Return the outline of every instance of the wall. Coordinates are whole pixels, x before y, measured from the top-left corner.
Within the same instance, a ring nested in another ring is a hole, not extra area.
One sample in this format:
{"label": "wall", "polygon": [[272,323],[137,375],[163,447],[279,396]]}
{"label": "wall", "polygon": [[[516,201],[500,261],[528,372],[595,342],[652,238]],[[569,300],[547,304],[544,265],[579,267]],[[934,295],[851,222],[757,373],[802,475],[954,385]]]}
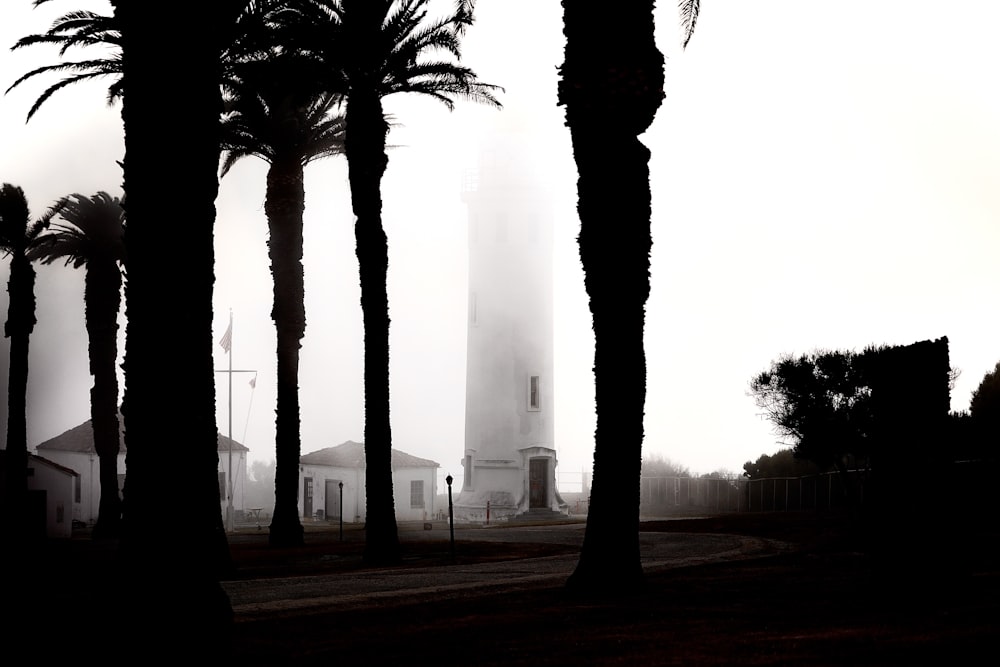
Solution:
{"label": "wall", "polygon": [[36,459],[29,459],[29,467],[33,472],[28,478],[28,490],[44,490],[46,494],[46,535],[51,538],[70,538],[72,534],[72,523],[74,512],[74,478],[72,474],[58,469]]}
{"label": "wall", "polygon": [[[395,470],[393,474],[395,514],[398,521],[424,521],[433,519],[435,514],[436,484],[436,468],[403,468]],[[411,481],[423,480],[422,507],[412,507],[411,502]]]}

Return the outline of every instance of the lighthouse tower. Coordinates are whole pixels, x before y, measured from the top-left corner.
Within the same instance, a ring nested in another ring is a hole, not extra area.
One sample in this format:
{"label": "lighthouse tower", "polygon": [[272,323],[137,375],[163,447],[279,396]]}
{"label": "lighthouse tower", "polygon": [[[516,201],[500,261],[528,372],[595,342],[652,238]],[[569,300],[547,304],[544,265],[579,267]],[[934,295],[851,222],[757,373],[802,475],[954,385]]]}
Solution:
{"label": "lighthouse tower", "polygon": [[467,171],[463,197],[467,206],[469,225],[469,283],[464,471],[463,487],[455,503],[455,518],[475,521],[504,519],[532,511],[565,511],[567,506],[556,489],[556,450],[554,446],[552,260],[553,227],[540,180],[532,174],[531,164],[537,164],[528,135],[508,130],[480,148],[479,169]]}

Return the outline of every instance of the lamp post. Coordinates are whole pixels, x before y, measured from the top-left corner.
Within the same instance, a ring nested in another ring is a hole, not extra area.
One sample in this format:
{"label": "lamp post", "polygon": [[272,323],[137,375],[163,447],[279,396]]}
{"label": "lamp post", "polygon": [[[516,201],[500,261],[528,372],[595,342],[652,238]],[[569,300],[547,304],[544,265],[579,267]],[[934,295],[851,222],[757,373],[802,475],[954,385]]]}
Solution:
{"label": "lamp post", "polygon": [[450,553],[452,562],[456,561],[455,560],[454,525],[452,494],[452,486],[453,478],[450,474],[446,476],[446,481],[448,488],[449,525],[450,527]]}
{"label": "lamp post", "polygon": [[339,535],[340,541],[343,541],[343,483],[342,481],[338,483],[339,487],[339,515],[340,533]]}

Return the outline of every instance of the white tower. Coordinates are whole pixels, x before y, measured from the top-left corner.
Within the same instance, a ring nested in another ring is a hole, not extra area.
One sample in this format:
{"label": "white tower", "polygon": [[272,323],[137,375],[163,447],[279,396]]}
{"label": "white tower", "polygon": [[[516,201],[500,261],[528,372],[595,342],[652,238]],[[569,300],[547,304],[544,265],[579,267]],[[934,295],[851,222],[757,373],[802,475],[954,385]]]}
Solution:
{"label": "white tower", "polygon": [[556,452],[554,443],[552,261],[553,226],[542,186],[531,173],[533,143],[526,136],[506,131],[481,149],[478,170],[468,171],[463,193],[469,215],[469,288],[464,481],[455,505],[455,517],[467,520],[502,519],[532,511],[566,511],[555,484]]}

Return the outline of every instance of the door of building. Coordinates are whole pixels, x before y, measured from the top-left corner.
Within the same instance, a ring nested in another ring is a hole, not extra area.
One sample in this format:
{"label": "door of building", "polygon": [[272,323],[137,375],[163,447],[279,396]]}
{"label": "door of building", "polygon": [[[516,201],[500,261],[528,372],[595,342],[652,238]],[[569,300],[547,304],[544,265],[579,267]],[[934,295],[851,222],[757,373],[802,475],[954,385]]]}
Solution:
{"label": "door of building", "polygon": [[529,462],[529,509],[540,508],[546,508],[548,505],[548,469],[549,459],[545,458],[532,458]]}
{"label": "door of building", "polygon": [[313,511],[313,478],[309,477],[305,477],[303,481],[303,517],[312,517]]}

